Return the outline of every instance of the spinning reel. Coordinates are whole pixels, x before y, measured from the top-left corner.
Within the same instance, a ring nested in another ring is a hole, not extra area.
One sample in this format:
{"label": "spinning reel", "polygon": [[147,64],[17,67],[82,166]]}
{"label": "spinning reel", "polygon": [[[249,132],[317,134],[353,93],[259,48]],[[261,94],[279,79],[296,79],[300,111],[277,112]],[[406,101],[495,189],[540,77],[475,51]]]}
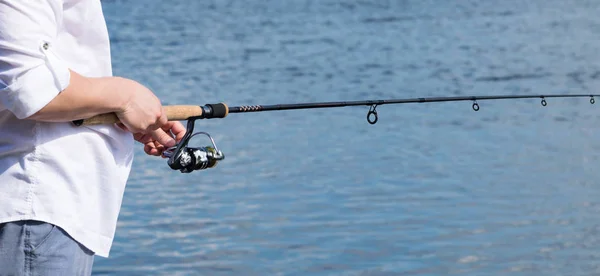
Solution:
{"label": "spinning reel", "polygon": [[[163,154],[170,159],[168,159],[168,165],[174,170],[179,170],[183,173],[189,173],[196,170],[202,170],[214,167],[219,161],[224,159],[224,155],[217,147],[212,137],[207,132],[199,132],[193,133],[195,123],[195,119],[189,119],[187,123],[187,128],[186,133],[177,146],[167,149]],[[205,134],[210,140],[213,146],[197,147],[189,147],[187,146],[191,138],[200,134]]]}

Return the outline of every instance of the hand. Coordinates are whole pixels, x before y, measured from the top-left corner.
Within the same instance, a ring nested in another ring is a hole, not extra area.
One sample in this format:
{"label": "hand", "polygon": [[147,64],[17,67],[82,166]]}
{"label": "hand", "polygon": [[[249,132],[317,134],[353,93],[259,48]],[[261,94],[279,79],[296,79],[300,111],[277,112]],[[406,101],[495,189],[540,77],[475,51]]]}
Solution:
{"label": "hand", "polygon": [[167,123],[167,118],[160,101],[148,88],[132,80],[122,78],[118,83],[116,89],[123,92],[126,98],[122,109],[115,113],[125,128],[133,133],[165,136],[167,133],[155,132]]}
{"label": "hand", "polygon": [[[134,133],[134,139],[144,145],[144,151],[149,155],[159,156],[166,158],[163,154],[165,150],[176,145],[176,143],[179,143],[184,136],[186,131],[185,127],[179,121],[169,121],[160,128],[148,133]],[[123,130],[128,130],[121,122],[119,125]]]}
{"label": "hand", "polygon": [[160,100],[146,87],[130,79],[119,79],[118,86],[114,88],[121,90],[126,98],[122,109],[115,113],[120,121],[119,127],[134,134],[134,139],[144,145],[144,150],[148,155],[152,155],[165,157],[163,154],[165,150],[176,145],[184,136],[186,129],[180,122],[174,121],[169,122],[164,111]]}

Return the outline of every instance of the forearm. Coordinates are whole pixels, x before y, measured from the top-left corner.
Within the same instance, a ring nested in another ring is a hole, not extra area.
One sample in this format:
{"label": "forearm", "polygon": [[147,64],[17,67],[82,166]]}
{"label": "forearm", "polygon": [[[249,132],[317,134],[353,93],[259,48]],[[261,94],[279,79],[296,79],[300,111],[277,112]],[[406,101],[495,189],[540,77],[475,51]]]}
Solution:
{"label": "forearm", "polygon": [[84,77],[75,72],[71,71],[71,75],[70,82],[67,88],[61,92],[43,108],[31,116],[26,119],[49,122],[69,122],[74,120],[88,118],[100,114],[124,111],[128,98],[128,93],[122,89],[127,80],[115,77],[93,78]]}

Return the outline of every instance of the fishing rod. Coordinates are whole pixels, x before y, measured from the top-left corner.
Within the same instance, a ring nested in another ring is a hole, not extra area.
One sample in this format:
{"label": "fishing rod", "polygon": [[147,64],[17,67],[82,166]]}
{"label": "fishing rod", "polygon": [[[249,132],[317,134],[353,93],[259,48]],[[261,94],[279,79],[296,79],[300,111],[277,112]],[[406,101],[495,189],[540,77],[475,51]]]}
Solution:
{"label": "fishing rod", "polygon": [[[189,173],[195,170],[202,170],[214,167],[220,161],[224,159],[224,155],[218,148],[212,137],[206,132],[193,133],[196,120],[203,119],[224,118],[232,113],[242,113],[272,111],[304,109],[331,108],[353,106],[370,106],[366,116],[369,124],[376,124],[378,120],[377,106],[388,104],[427,103],[439,102],[472,101],[472,110],[479,111],[480,107],[477,101],[491,100],[539,98],[543,107],[547,106],[547,98],[568,98],[589,97],[590,105],[595,103],[595,96],[600,96],[600,94],[553,94],[549,95],[506,95],[472,96],[426,97],[413,98],[378,100],[370,100],[327,102],[297,103],[293,104],[256,105],[228,106],[224,103],[208,104],[202,106],[188,105],[177,105],[163,106],[169,121],[180,121],[187,120],[186,133],[180,142],[175,146],[165,150],[163,154],[168,158],[168,166],[174,170],[179,170],[183,173]],[[106,113],[86,119],[72,121],[75,126],[119,123],[119,118],[113,113]],[[189,139],[200,134],[207,136],[213,146],[199,147],[188,147]]]}

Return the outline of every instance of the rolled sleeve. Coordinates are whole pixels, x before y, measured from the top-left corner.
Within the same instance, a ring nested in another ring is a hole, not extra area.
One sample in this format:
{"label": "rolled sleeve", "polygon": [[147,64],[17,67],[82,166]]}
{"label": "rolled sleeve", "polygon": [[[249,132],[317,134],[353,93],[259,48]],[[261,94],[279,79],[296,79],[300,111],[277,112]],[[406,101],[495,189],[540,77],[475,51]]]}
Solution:
{"label": "rolled sleeve", "polygon": [[62,1],[54,0],[36,0],[20,1],[0,0],[0,103],[18,118],[23,119],[34,114],[45,106],[70,84],[70,70],[63,61],[53,53],[52,49],[62,15]]}

